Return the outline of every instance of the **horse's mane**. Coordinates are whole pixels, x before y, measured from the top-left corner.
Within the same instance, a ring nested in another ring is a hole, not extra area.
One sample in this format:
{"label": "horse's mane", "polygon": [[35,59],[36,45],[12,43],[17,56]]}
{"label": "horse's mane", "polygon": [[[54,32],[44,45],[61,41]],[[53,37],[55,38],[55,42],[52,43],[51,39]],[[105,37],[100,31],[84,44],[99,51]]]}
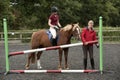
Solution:
{"label": "horse's mane", "polygon": [[69,31],[72,27],[72,25],[70,24],[68,24],[60,30],[65,31]]}

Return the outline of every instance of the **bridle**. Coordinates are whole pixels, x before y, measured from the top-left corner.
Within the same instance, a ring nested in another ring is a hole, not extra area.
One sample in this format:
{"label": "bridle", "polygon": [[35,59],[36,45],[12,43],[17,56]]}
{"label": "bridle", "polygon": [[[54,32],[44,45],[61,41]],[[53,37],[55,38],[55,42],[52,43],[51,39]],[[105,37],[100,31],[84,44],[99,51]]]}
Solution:
{"label": "bridle", "polygon": [[77,26],[76,25],[75,32],[76,39],[80,40],[80,30],[79,26]]}

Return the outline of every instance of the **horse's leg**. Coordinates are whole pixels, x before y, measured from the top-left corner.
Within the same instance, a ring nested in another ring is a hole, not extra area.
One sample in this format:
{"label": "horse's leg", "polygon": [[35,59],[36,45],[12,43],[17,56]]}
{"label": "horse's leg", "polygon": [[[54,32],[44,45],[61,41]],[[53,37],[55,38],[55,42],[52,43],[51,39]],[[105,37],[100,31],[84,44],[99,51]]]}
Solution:
{"label": "horse's leg", "polygon": [[65,47],[64,52],[65,64],[65,69],[69,69],[68,64],[68,48],[66,48]]}
{"label": "horse's leg", "polygon": [[32,53],[30,54],[28,54],[28,58],[27,62],[25,66],[25,69],[29,69],[30,64],[32,55]]}
{"label": "horse's leg", "polygon": [[62,68],[62,54],[63,50],[61,49],[59,49],[59,64],[58,69],[61,70]]}
{"label": "horse's leg", "polygon": [[[30,63],[35,63],[36,59],[36,55],[34,51],[33,53],[28,54],[28,60],[25,67],[27,69],[29,69]],[[35,49],[37,48],[33,48],[31,49]]]}
{"label": "horse's leg", "polygon": [[40,59],[42,52],[43,51],[37,53],[37,68],[40,69],[42,68],[41,65]]}

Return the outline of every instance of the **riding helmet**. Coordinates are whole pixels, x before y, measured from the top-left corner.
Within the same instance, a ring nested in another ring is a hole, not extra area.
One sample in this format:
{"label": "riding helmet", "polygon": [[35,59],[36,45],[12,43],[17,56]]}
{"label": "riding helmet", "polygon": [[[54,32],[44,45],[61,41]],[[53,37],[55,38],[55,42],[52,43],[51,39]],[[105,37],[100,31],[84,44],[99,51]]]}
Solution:
{"label": "riding helmet", "polygon": [[51,12],[57,12],[58,11],[58,7],[54,6],[51,7]]}

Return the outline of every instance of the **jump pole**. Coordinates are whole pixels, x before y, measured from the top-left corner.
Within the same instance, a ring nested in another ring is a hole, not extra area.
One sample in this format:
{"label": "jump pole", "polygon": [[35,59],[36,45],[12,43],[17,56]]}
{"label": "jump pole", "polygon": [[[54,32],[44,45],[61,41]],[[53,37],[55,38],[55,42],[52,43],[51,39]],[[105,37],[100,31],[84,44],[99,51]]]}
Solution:
{"label": "jump pole", "polygon": [[102,29],[102,17],[100,15],[99,20],[99,50],[100,57],[99,60],[100,58],[99,62],[100,60],[99,64],[100,62],[99,66],[101,74],[103,74],[103,42]]}
{"label": "jump pole", "polygon": [[[53,50],[63,48],[73,47],[76,46],[83,45],[82,41],[81,43],[67,44],[66,45],[54,46],[50,47],[42,48],[35,49],[22,51],[14,52],[9,53],[9,57],[12,56],[24,54],[29,54],[29,53],[42,51]],[[96,40],[94,41],[89,41],[88,44],[93,43],[99,42]]]}
{"label": "jump pole", "polygon": [[3,21],[4,33],[4,39],[5,43],[4,41],[5,47],[5,51],[6,63],[6,73],[10,72],[9,71],[9,64],[8,51],[8,39],[7,26],[7,21],[4,17]]}
{"label": "jump pole", "polygon": [[10,70],[9,74],[10,73],[88,73],[99,72],[99,70]]}

